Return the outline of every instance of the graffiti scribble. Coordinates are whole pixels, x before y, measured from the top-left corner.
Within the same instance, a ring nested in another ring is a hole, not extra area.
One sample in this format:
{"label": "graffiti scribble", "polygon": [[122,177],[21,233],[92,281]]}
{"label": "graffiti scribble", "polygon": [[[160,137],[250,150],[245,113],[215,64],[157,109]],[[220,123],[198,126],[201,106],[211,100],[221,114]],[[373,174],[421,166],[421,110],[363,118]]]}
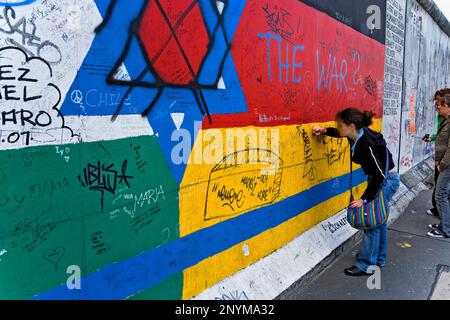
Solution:
{"label": "graffiti scribble", "polygon": [[124,160],[121,170],[121,174],[118,173],[118,171],[113,169],[114,163],[109,165],[103,164],[99,161],[95,164],[89,163],[86,168],[83,169],[83,175],[79,175],[78,178],[83,187],[89,187],[89,190],[101,191],[101,207],[103,212],[104,204],[104,193],[108,192],[112,194],[116,194],[117,186],[125,183],[128,188],[131,187],[128,180],[135,178],[126,174],[127,167],[128,161]]}
{"label": "graffiti scribble", "polygon": [[271,10],[268,3],[262,10],[266,13],[266,19],[267,23],[271,30],[271,31],[280,36],[284,39],[288,41],[290,40],[294,33],[294,30],[289,23],[287,18],[291,15],[286,9],[280,8],[276,5]]}

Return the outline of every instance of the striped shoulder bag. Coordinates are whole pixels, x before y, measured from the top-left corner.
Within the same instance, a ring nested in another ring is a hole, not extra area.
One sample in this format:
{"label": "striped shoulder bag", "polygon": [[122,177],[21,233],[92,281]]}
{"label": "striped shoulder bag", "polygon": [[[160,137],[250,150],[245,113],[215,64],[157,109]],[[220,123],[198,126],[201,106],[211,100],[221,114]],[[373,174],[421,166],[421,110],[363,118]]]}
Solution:
{"label": "striped shoulder bag", "polygon": [[[358,208],[352,208],[348,207],[347,212],[347,220],[352,227],[362,230],[367,229],[371,229],[380,226],[386,222],[388,218],[390,207],[389,203],[383,191],[386,184],[386,177],[388,177],[389,163],[388,154],[388,150],[386,147],[386,162],[385,179],[382,186],[373,201],[369,202]],[[350,202],[354,202],[353,190],[352,171],[352,153],[350,150]]]}

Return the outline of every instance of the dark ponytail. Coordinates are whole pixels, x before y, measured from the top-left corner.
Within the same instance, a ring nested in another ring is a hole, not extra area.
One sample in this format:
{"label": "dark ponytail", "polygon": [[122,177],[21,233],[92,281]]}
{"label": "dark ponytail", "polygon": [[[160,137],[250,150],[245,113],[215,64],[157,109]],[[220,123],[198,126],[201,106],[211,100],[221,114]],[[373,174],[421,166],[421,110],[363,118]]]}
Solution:
{"label": "dark ponytail", "polygon": [[374,113],[370,111],[366,111],[362,112],[359,110],[355,108],[348,108],[336,114],[336,119],[343,121],[346,125],[354,124],[356,128],[358,130],[364,127],[368,127],[373,124],[373,119],[375,115]]}
{"label": "dark ponytail", "polygon": [[375,115],[373,112],[369,111],[364,111],[363,114],[363,126],[368,127],[373,124],[373,119]]}

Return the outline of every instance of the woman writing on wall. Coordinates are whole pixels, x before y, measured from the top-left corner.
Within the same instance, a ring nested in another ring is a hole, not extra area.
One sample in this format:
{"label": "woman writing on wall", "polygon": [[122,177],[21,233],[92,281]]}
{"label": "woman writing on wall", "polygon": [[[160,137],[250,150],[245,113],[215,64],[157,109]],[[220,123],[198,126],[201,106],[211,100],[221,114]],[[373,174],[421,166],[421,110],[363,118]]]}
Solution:
{"label": "woman writing on wall", "polygon": [[[369,128],[372,123],[374,114],[369,111],[362,112],[354,108],[347,108],[336,115],[337,128],[323,128],[316,125],[313,129],[313,133],[317,135],[321,134],[333,137],[342,138],[347,138],[351,147],[352,155],[352,162],[360,165],[365,174],[368,176],[367,187],[360,199],[351,202],[349,206],[352,208],[360,207],[374,200],[377,194],[382,187],[385,179],[386,179],[385,191],[390,201],[399,187],[399,178],[398,173],[394,170],[395,166],[390,152],[387,148],[386,142],[381,134]],[[371,266],[376,266],[382,267],[386,264],[387,246],[387,226],[385,222],[384,224],[375,228],[364,230],[364,239],[355,265],[344,270],[345,274],[352,276],[360,276],[369,275],[373,272]],[[389,172],[387,177],[385,176],[386,160],[386,150],[388,153],[388,164]]]}

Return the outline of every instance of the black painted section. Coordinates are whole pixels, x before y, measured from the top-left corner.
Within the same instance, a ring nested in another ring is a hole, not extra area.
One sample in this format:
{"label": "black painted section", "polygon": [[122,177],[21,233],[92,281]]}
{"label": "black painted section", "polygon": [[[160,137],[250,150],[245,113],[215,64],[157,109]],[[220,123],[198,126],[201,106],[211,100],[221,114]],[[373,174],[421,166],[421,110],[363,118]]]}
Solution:
{"label": "black painted section", "polygon": [[[299,0],[299,1],[325,13],[331,17],[349,26],[359,32],[385,45],[386,11],[386,0]],[[373,12],[367,13],[368,8],[373,5],[377,5],[380,9],[381,21],[381,29],[374,29],[372,33],[367,26],[367,21]]]}

